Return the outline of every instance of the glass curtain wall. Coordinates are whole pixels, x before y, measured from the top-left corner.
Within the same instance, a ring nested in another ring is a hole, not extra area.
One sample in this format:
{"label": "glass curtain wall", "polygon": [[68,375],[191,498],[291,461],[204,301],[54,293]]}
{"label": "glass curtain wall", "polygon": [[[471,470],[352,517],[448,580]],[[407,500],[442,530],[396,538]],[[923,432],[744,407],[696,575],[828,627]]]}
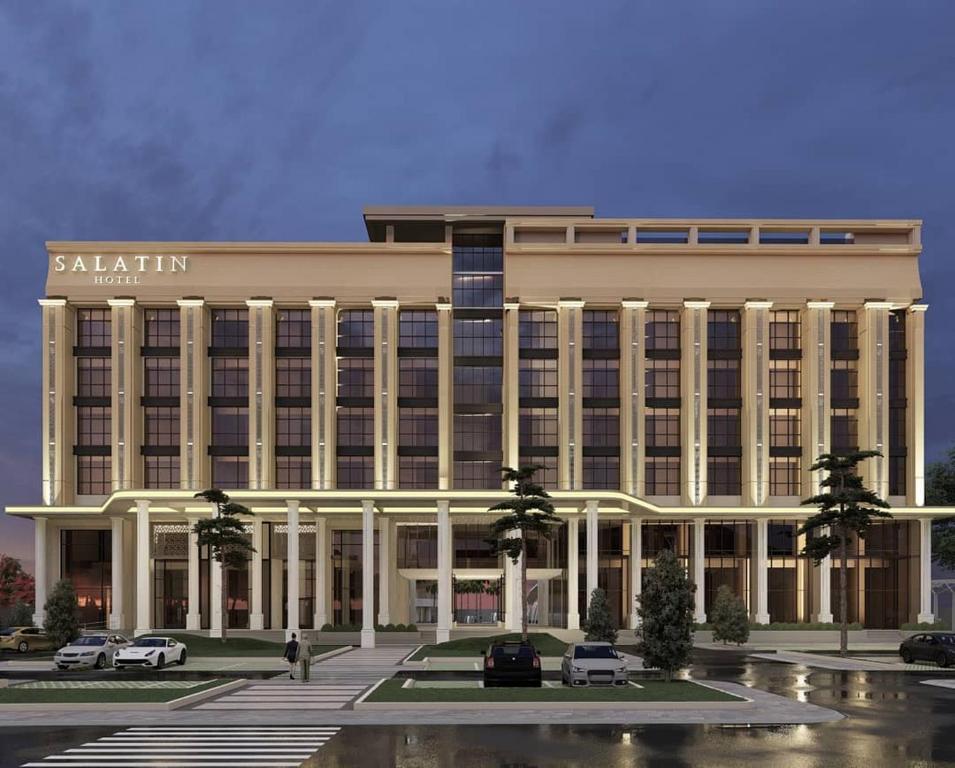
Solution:
{"label": "glass curtain wall", "polygon": [[[631,523],[627,521],[598,521],[598,587],[606,592],[612,618],[618,627],[624,627],[630,612],[630,529]],[[581,525],[579,529],[578,611],[582,621],[587,615],[586,607],[587,603],[586,564],[587,547],[585,526]]]}
{"label": "glass curtain wall", "polygon": [[399,311],[398,371],[398,488],[436,489],[438,485],[438,322],[436,310],[415,310]]}
{"label": "glass curtain wall", "polygon": [[151,540],[153,564],[153,627],[159,629],[182,629],[186,627],[186,618],[188,611],[188,551],[190,526],[186,524],[156,524],[151,525]]}
{"label": "glass curtain wall", "polygon": [[646,491],[647,496],[663,496],[678,497],[680,493],[681,421],[680,366],[680,311],[671,309],[648,310],[646,317],[645,361],[646,369],[645,377]]}
{"label": "glass curtain wall", "polygon": [[282,489],[307,489],[311,487],[311,313],[310,309],[293,309],[280,308],[275,315],[275,487]]}
{"label": "glass curtain wall", "polygon": [[558,410],[559,400],[558,377],[558,318],[554,309],[519,310],[519,462],[521,466],[536,465],[543,467],[537,474],[537,479],[544,487],[553,489],[558,487],[558,459],[559,453]]}
{"label": "glass curtain wall", "polygon": [[769,621],[790,623],[811,621],[818,607],[814,605],[812,584],[813,568],[811,560],[799,554],[803,548],[804,537],[797,532],[801,522],[793,520],[774,520],[767,523],[768,568],[767,581]]}
{"label": "glass curtain wall", "polygon": [[595,489],[619,489],[620,449],[619,344],[619,314],[614,310],[583,310],[582,385],[583,407],[583,487]]}
{"label": "glass curtain wall", "polygon": [[341,489],[360,489],[374,487],[374,310],[341,310],[338,316],[338,336],[337,343],[338,367],[336,408],[337,412],[337,487]]}
{"label": "glass curtain wall", "polygon": [[724,585],[728,586],[736,596],[742,599],[748,610],[751,608],[750,599],[752,540],[752,523],[747,521],[728,521],[706,522],[704,532],[704,551],[705,555],[704,574],[705,589],[704,600],[704,609],[708,613],[712,610],[719,588]]}
{"label": "glass curtain wall", "polygon": [[740,368],[742,354],[739,310],[709,310],[707,327],[708,338],[707,415],[707,472],[708,494],[712,496],[741,496],[741,410],[742,406]]}
{"label": "glass curtain wall", "polygon": [[[568,604],[567,573],[567,523],[552,526],[550,536],[546,537],[533,533],[528,536],[527,545],[527,566],[529,571],[527,596],[529,624],[552,627],[566,627]],[[530,578],[533,571],[544,572],[537,578]]]}
{"label": "glass curtain wall", "polygon": [[60,531],[60,571],[62,578],[71,582],[77,595],[77,618],[82,625],[100,626],[105,627],[111,608],[111,531],[74,529]]}
{"label": "glass curtain wall", "polygon": [[141,451],[143,458],[143,482],[147,489],[178,489],[180,484],[180,322],[178,309],[145,309],[144,314],[144,331],[141,351],[143,368],[143,431]]}
{"label": "glass curtain wall", "polygon": [[[288,623],[288,527],[287,523],[268,523],[267,533],[268,545],[268,563],[266,564],[263,552],[263,595],[269,595],[263,606],[266,624],[274,629],[286,627]],[[315,537],[316,527],[314,523],[299,523],[299,626],[304,629],[314,629],[316,565]]]}
{"label": "glass curtain wall", "polygon": [[[396,561],[398,569],[433,570],[437,568],[437,526],[422,524],[400,525],[396,525]],[[420,624],[437,624],[437,583],[435,579],[409,579],[409,615],[411,623]]]}
{"label": "glass curtain wall", "polygon": [[219,309],[212,309],[212,332],[209,350],[212,377],[209,404],[211,408],[211,442],[208,450],[212,460],[212,485],[218,488],[234,489],[248,487],[249,418],[248,407],[248,311],[244,309]]}
{"label": "glass curtain wall", "polygon": [[76,458],[76,494],[84,496],[106,496],[112,490],[111,471],[111,309],[79,308],[76,313],[76,344],[73,350],[76,367],[76,385],[74,401],[76,422],[75,442],[73,452]]}
{"label": "glass curtain wall", "polygon": [[800,464],[802,451],[801,444],[801,361],[802,355],[800,314],[798,310],[773,310],[770,315],[770,413],[770,486],[769,491],[771,496],[799,496],[801,492],[801,481]]}
{"label": "glass curtain wall", "polygon": [[[332,535],[332,547],[333,589],[332,599],[333,607],[333,624],[362,626],[363,585],[362,560],[362,530],[333,530]],[[374,532],[374,585],[375,601],[372,610],[377,611],[379,582],[378,577],[378,531]]]}

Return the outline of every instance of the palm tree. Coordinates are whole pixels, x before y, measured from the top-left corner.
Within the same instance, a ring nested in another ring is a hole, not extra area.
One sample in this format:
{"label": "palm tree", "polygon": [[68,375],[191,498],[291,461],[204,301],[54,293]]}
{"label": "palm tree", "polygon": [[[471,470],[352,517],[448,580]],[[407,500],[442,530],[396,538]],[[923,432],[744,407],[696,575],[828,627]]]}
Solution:
{"label": "palm tree", "polygon": [[209,546],[212,558],[221,564],[222,569],[220,611],[221,609],[222,643],[226,643],[228,622],[227,589],[229,570],[241,568],[247,563],[249,554],[255,551],[246,535],[244,523],[239,519],[238,515],[250,515],[251,511],[247,507],[231,501],[228,495],[219,489],[208,489],[195,494],[194,498],[201,499],[216,505],[216,514],[212,517],[198,520],[192,530],[197,536],[197,546]]}
{"label": "palm tree", "polygon": [[869,450],[840,455],[827,453],[820,455],[809,471],[823,470],[829,474],[819,483],[824,491],[805,500],[801,504],[819,506],[819,512],[810,518],[798,529],[798,533],[808,535],[802,554],[810,556],[817,566],[832,553],[838,551],[840,559],[839,584],[840,656],[848,655],[847,584],[847,569],[848,541],[851,532],[862,540],[876,518],[892,517],[886,510],[890,505],[873,491],[866,488],[857,472],[857,465],[865,459],[881,456],[881,452]]}
{"label": "palm tree", "polygon": [[520,561],[521,582],[522,642],[528,639],[527,618],[527,535],[532,532],[549,539],[554,525],[561,521],[556,515],[548,493],[534,479],[536,472],[544,467],[537,465],[529,465],[516,469],[505,467],[501,470],[507,483],[512,485],[511,490],[514,497],[490,507],[488,511],[508,511],[491,525],[493,537],[489,541],[497,552],[503,552],[516,565]]}

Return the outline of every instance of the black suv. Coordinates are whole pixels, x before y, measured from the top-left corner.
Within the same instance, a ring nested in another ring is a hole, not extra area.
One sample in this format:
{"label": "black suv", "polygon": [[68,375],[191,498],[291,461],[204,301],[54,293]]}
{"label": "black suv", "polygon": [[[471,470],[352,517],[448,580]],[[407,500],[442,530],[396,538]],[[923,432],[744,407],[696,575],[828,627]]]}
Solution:
{"label": "black suv", "polygon": [[911,636],[900,644],[899,653],[904,663],[911,663],[918,660],[933,661],[940,667],[947,667],[955,661],[955,633],[932,632],[930,633],[921,633]]}
{"label": "black suv", "polygon": [[532,644],[524,642],[495,642],[486,650],[481,653],[484,657],[483,674],[484,688],[502,686],[518,686],[541,687],[541,658]]}

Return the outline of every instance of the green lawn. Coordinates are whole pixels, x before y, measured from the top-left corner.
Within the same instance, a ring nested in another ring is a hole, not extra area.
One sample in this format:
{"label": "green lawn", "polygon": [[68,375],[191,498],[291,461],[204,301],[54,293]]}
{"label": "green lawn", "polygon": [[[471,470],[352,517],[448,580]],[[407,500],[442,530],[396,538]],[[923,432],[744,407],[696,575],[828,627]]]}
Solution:
{"label": "green lawn", "polygon": [[[519,632],[492,636],[463,638],[454,640],[441,644],[424,646],[411,657],[410,661],[419,661],[429,657],[457,657],[480,656],[482,651],[487,649],[492,642],[503,640],[510,641],[521,641]],[[562,656],[568,645],[548,633],[528,633],[529,641],[534,645],[541,656]]]}
{"label": "green lawn", "polygon": [[22,689],[15,687],[0,688],[0,703],[139,703],[166,702],[221,685],[226,681],[220,680],[211,680],[189,688],[161,689]]}
{"label": "green lawn", "polygon": [[[240,637],[228,637],[224,644],[220,638],[212,638],[200,635],[172,633],[174,634],[156,636],[173,637],[186,644],[189,657],[222,656],[281,657],[284,649],[284,643],[268,641],[254,638]],[[342,647],[341,645],[311,645],[313,655],[318,655]]]}
{"label": "green lawn", "polygon": [[617,688],[603,687],[572,688],[568,687],[552,688],[402,688],[403,680],[389,679],[377,688],[366,701],[373,702],[523,702],[737,702],[742,700],[737,697],[687,681],[675,681],[668,683],[660,681],[640,681],[641,687],[629,686]]}

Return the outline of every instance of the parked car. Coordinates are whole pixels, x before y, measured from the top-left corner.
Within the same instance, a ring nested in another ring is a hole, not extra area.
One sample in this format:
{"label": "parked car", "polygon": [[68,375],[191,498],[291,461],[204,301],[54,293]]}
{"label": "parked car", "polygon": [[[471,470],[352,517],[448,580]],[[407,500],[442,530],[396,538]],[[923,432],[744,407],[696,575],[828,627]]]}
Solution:
{"label": "parked car", "polygon": [[561,679],[564,684],[574,686],[603,685],[628,685],[628,670],[626,662],[619,656],[611,643],[591,641],[570,644],[562,659],[561,670]]}
{"label": "parked car", "polygon": [[11,627],[0,630],[0,650],[13,650],[23,653],[31,651],[49,650],[53,648],[53,642],[41,627]]}
{"label": "parked car", "polygon": [[59,670],[91,668],[103,669],[108,665],[113,663],[114,654],[120,649],[128,646],[132,643],[120,634],[97,634],[83,636],[57,651],[54,657],[54,663]]}
{"label": "parked car", "polygon": [[485,688],[500,686],[518,686],[541,687],[541,658],[532,644],[519,642],[496,642],[484,651],[483,682]]}
{"label": "parked car", "polygon": [[180,665],[185,664],[187,656],[187,648],[184,644],[171,637],[142,637],[137,639],[130,645],[117,650],[113,657],[113,664],[115,668],[119,668],[132,666],[139,667],[153,667],[160,670],[167,664],[174,662]]}
{"label": "parked car", "polygon": [[911,663],[918,660],[934,661],[939,667],[947,667],[955,661],[955,633],[932,632],[913,635],[902,642],[899,648],[899,653],[904,663]]}

